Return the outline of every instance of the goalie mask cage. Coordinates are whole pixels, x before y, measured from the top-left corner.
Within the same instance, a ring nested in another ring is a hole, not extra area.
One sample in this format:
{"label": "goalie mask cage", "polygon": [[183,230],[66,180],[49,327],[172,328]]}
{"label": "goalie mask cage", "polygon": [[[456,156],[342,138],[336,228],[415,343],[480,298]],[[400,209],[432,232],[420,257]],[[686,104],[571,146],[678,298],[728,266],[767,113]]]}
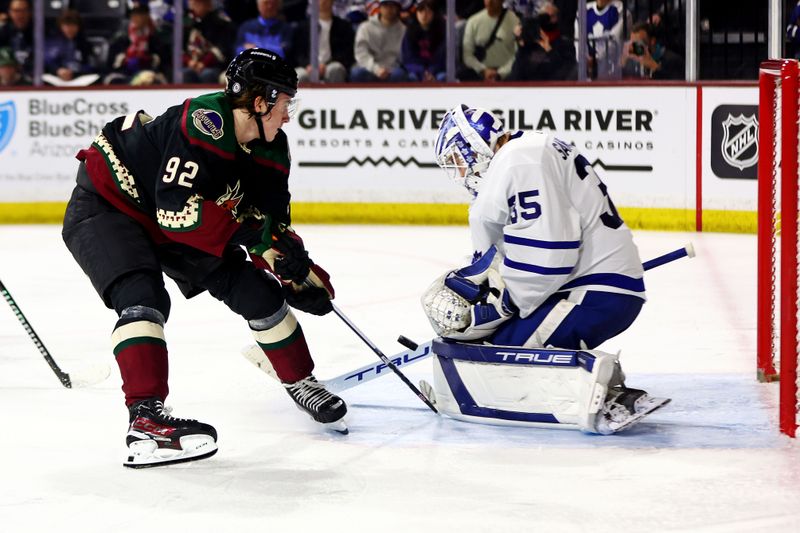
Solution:
{"label": "goalie mask cage", "polygon": [[759,104],[758,217],[757,372],[759,381],[779,381],[779,423],[781,432],[794,438],[798,425],[798,378],[797,374],[798,346],[798,60],[770,60],[761,63],[759,77]]}

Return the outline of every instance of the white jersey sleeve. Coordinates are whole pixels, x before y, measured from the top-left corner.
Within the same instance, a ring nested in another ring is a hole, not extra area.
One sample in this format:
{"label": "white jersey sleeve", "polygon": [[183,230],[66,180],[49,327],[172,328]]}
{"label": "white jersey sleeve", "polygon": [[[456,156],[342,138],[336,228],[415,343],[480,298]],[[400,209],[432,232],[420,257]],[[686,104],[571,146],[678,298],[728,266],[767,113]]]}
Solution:
{"label": "white jersey sleeve", "polygon": [[559,291],[585,289],[632,294],[644,298],[643,270],[631,233],[617,213],[607,194],[606,187],[593,171],[588,161],[569,145],[541,132],[534,132],[511,140],[498,151],[489,167],[482,189],[470,209],[470,226],[476,258],[494,243],[504,255],[501,272],[513,301],[519,308],[522,317],[526,317],[552,294]]}

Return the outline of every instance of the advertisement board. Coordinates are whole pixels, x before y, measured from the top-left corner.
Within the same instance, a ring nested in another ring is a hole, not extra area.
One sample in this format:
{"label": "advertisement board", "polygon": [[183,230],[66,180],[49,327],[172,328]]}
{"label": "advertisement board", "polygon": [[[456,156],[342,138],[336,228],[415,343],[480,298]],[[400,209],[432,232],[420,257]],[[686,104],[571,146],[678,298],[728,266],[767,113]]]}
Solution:
{"label": "advertisement board", "polygon": [[750,87],[703,87],[703,167],[702,192],[704,209],[721,210],[756,211],[757,207],[758,119],[758,88]]}
{"label": "advertisement board", "polygon": [[[434,163],[433,144],[440,120],[450,107],[462,103],[494,110],[505,120],[508,129],[540,129],[555,132],[561,139],[577,146],[593,164],[620,206],[692,208],[694,176],[688,155],[694,152],[693,122],[694,96],[692,88],[568,87],[526,88],[400,88],[378,87],[371,89],[301,89],[299,113],[285,129],[289,137],[293,160],[291,181],[295,202],[316,202],[464,203],[469,200],[462,190],[450,183]],[[200,90],[50,91],[0,93],[0,109],[11,109],[0,136],[8,139],[0,154],[0,202],[65,201],[72,187],[76,165],[73,154],[87,145],[109,119],[141,109],[154,115]]]}

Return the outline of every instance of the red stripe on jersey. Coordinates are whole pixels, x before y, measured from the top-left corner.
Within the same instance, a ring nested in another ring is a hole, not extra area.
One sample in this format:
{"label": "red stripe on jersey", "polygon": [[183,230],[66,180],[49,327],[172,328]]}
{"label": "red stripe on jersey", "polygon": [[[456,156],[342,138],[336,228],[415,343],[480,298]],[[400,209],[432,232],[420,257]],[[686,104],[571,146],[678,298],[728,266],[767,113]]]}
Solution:
{"label": "red stripe on jersey", "polygon": [[231,218],[231,213],[210,200],[203,200],[201,208],[201,222],[199,227],[190,231],[172,231],[162,226],[161,230],[171,241],[182,243],[213,255],[221,257],[226,246],[230,239],[241,225]]}
{"label": "red stripe on jersey", "polygon": [[161,232],[156,223],[145,213],[132,204],[130,199],[124,196],[120,190],[102,153],[95,146],[88,149],[82,150],[75,157],[85,163],[87,174],[98,193],[114,207],[121,212],[131,217],[144,228],[156,244],[163,244],[169,241]]}
{"label": "red stripe on jersey", "polygon": [[185,101],[181,121],[181,130],[191,145],[196,145],[217,155],[225,159],[231,160],[235,160],[235,154],[226,151],[216,146],[201,139],[191,136],[188,132],[187,121],[189,117],[188,112],[191,100],[190,98]]}
{"label": "red stripe on jersey", "polygon": [[289,169],[286,167],[274,161],[259,157],[253,156],[253,159],[260,165],[275,169],[287,175],[289,174]]}

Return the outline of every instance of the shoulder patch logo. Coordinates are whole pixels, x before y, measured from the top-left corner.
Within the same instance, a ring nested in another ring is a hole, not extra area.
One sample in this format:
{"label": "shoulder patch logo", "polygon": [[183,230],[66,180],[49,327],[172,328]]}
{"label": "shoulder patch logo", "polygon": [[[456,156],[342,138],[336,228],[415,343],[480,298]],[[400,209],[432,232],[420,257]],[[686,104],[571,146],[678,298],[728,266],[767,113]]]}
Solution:
{"label": "shoulder patch logo", "polygon": [[202,133],[210,136],[215,140],[220,139],[223,135],[223,120],[221,116],[217,111],[206,109],[197,109],[192,114],[193,124]]}

